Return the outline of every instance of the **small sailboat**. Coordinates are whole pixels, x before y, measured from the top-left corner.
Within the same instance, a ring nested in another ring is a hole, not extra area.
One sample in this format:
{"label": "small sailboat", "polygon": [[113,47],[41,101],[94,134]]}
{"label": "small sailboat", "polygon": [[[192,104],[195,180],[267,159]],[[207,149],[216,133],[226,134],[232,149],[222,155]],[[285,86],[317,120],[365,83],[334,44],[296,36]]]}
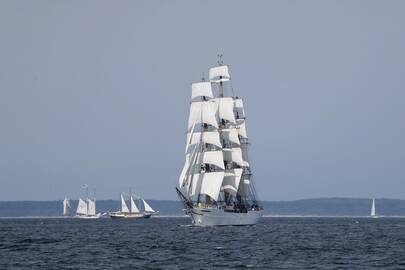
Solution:
{"label": "small sailboat", "polygon": [[89,219],[95,219],[100,218],[101,214],[102,213],[96,213],[96,200],[95,198],[91,199],[89,198],[88,193],[88,186],[86,185],[82,187],[87,189],[86,190],[86,199],[79,198],[78,206],[76,212],[76,217],[80,218]]}
{"label": "small sailboat", "polygon": [[375,204],[375,200],[373,197],[372,202],[370,217],[373,218],[377,218]]}
{"label": "small sailboat", "polygon": [[120,210],[115,212],[111,212],[110,211],[109,216],[114,219],[127,218],[143,218],[143,215],[136,205],[132,196],[131,194],[130,199],[130,208],[127,206],[123,193],[120,193]]}
{"label": "small sailboat", "polygon": [[149,218],[153,215],[155,215],[159,213],[159,211],[155,211],[144,199],[141,199],[143,206],[143,217],[145,218]]}
{"label": "small sailboat", "polygon": [[63,216],[69,216],[70,212],[70,208],[71,208],[69,199],[65,196],[64,200],[63,201]]}
{"label": "small sailboat", "polygon": [[77,210],[76,213],[76,217],[80,218],[93,219],[100,218],[101,214],[102,213],[97,213],[96,215],[96,201],[88,198],[84,200],[80,198],[78,204]]}

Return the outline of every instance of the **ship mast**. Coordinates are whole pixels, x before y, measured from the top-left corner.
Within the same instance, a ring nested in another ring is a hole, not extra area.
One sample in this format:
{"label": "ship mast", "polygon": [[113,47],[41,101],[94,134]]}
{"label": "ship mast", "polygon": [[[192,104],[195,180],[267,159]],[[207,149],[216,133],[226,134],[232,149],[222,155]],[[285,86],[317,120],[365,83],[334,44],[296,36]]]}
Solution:
{"label": "ship mast", "polygon": [[[218,77],[220,78],[220,92],[219,97],[224,97],[224,89],[223,82],[222,80],[223,76]],[[223,54],[219,54],[217,55],[218,59],[218,62],[217,60],[218,66],[223,66],[223,59],[222,61]]]}

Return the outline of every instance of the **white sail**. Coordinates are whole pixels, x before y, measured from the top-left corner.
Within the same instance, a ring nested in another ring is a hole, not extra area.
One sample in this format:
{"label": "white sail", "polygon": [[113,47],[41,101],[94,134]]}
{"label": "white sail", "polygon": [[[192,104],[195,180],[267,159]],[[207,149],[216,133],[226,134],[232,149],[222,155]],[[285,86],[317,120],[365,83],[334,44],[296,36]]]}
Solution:
{"label": "white sail", "polygon": [[373,199],[372,202],[371,213],[371,217],[375,217],[376,216],[375,203],[375,199]]}
{"label": "white sail", "polygon": [[200,156],[199,150],[200,144],[195,144],[197,145],[194,145],[193,151],[191,154],[187,154],[185,164],[181,173],[179,180],[179,187],[183,189],[187,189],[187,191],[190,187],[191,176],[194,172],[193,168],[194,170],[195,168],[194,163],[199,160]]}
{"label": "white sail", "polygon": [[246,127],[245,120],[241,120],[240,122],[239,120],[236,126],[237,131],[240,136],[244,138],[248,138],[246,130]]}
{"label": "white sail", "polygon": [[191,183],[190,191],[188,195],[191,196],[195,196],[199,194],[205,194],[210,196],[213,200],[218,200],[219,193],[221,189],[222,182],[224,178],[224,172],[208,172],[204,173],[197,173],[192,175],[192,178],[189,179]]}
{"label": "white sail", "polygon": [[190,156],[191,155],[187,154],[185,159],[185,163],[181,172],[179,179],[179,187],[182,187],[186,176],[187,171],[190,165],[189,162]]}
{"label": "white sail", "polygon": [[91,216],[95,216],[96,214],[96,204],[95,200],[88,199],[88,211],[87,215]]}
{"label": "white sail", "polygon": [[242,156],[242,152],[241,148],[237,147],[233,147],[235,148],[223,149],[224,160],[226,161],[233,162],[240,166],[245,167],[249,165],[246,161],[243,160]]}
{"label": "white sail", "polygon": [[203,133],[199,132],[189,133],[188,132],[187,137],[186,154],[189,150],[191,146],[196,144],[200,142],[201,141],[206,144],[211,144],[216,146],[220,148],[222,148],[222,143],[221,145],[219,133],[218,131],[208,131]]}
{"label": "white sail", "polygon": [[238,109],[242,109],[244,108],[243,101],[241,98],[235,98],[234,103],[235,101],[235,108]]}
{"label": "white sail", "polygon": [[243,100],[239,98],[237,98],[234,100],[235,108],[236,118],[239,119],[243,119],[245,116],[244,109]]}
{"label": "white sail", "polygon": [[[200,164],[202,163],[207,164],[211,164],[217,166],[222,169],[225,169],[224,165],[224,161],[223,154],[222,150],[218,151],[210,151],[204,152],[199,156],[201,157]],[[199,164],[196,165],[199,166]]]}
{"label": "white sail", "polygon": [[124,213],[128,213],[130,212],[126,204],[125,199],[122,193],[121,192],[120,196],[121,212]]}
{"label": "white sail", "polygon": [[140,212],[137,206],[134,201],[132,196],[130,197],[131,209],[131,213],[140,213]]}
{"label": "white sail", "polygon": [[241,177],[243,170],[244,169],[240,169],[236,168],[237,169],[234,169],[230,172],[225,173],[224,179],[222,185],[222,189],[226,192],[235,196],[236,196],[238,190]]}
{"label": "white sail", "polygon": [[230,76],[228,68],[228,66],[224,65],[223,66],[219,66],[215,67],[209,69],[209,79],[213,82],[222,82],[230,80]]}
{"label": "white sail", "polygon": [[80,215],[87,215],[87,203],[83,200],[80,198],[78,203],[78,207],[77,208],[76,213]]}
{"label": "white sail", "polygon": [[213,98],[212,88],[211,87],[211,83],[209,82],[199,82],[197,83],[193,83],[192,86],[192,100],[199,97],[204,97]]}
{"label": "white sail", "polygon": [[213,99],[215,106],[215,110],[219,119],[223,119],[235,124],[234,106],[234,102],[232,98],[230,97],[225,97],[221,98],[217,98]]}
{"label": "white sail", "polygon": [[148,213],[155,213],[155,211],[146,201],[142,199],[142,200],[144,207],[144,211]]}
{"label": "white sail", "polygon": [[219,194],[223,180],[224,176],[224,172],[208,172],[202,174],[202,180],[200,186],[200,194],[204,194],[209,195],[212,199],[217,200],[218,200]]}
{"label": "white sail", "polygon": [[235,144],[240,145],[240,142],[236,128],[231,128],[229,129],[223,129],[222,131],[223,137],[225,140]]}
{"label": "white sail", "polygon": [[189,117],[188,126],[188,130],[189,130],[196,124],[202,123],[211,125],[217,128],[218,128],[217,119],[216,121],[215,112],[215,105],[213,102],[209,101],[200,101],[202,102],[197,102],[191,103]]}
{"label": "white sail", "polygon": [[69,210],[71,206],[70,205],[69,199],[66,196],[63,202],[63,215],[65,215],[65,216],[69,214]]}

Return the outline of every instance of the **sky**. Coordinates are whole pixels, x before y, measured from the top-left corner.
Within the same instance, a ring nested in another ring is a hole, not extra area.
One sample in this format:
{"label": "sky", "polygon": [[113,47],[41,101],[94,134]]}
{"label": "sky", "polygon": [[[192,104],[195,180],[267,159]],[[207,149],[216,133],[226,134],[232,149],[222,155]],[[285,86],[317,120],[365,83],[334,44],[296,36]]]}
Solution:
{"label": "sky", "polygon": [[0,4],[0,201],[15,200],[59,200],[66,195],[74,199],[84,195],[83,184],[88,184],[91,191],[95,190],[98,199],[118,199],[118,193],[132,188],[134,193],[151,199],[176,199],[175,188],[184,160],[185,137],[192,83],[217,62],[217,54],[222,52],[224,62],[230,66],[233,87],[245,100],[248,133],[251,144],[249,155],[259,196],[263,200],[290,200],[319,197],[350,197],[405,198],[405,28],[405,1],[344,0],[340,1],[169,1],[25,1],[3,0]]}

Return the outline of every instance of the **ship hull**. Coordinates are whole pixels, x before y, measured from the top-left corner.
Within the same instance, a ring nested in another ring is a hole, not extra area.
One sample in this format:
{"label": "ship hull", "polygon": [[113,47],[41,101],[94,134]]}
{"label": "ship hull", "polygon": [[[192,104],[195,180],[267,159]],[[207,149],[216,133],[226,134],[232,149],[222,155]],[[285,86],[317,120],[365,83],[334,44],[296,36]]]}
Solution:
{"label": "ship hull", "polygon": [[84,219],[97,219],[101,217],[101,214],[99,213],[93,216],[92,214],[91,216],[85,215],[78,215],[74,216],[77,218]]}
{"label": "ship hull", "polygon": [[131,219],[144,218],[144,215],[140,213],[138,214],[131,214],[115,213],[111,213],[109,214],[110,218],[115,219]]}
{"label": "ship hull", "polygon": [[190,210],[190,214],[192,218],[193,225],[198,226],[235,226],[252,225],[256,224],[263,214],[263,210],[253,211],[249,211],[246,213],[228,212],[221,209],[204,209],[194,208]]}

